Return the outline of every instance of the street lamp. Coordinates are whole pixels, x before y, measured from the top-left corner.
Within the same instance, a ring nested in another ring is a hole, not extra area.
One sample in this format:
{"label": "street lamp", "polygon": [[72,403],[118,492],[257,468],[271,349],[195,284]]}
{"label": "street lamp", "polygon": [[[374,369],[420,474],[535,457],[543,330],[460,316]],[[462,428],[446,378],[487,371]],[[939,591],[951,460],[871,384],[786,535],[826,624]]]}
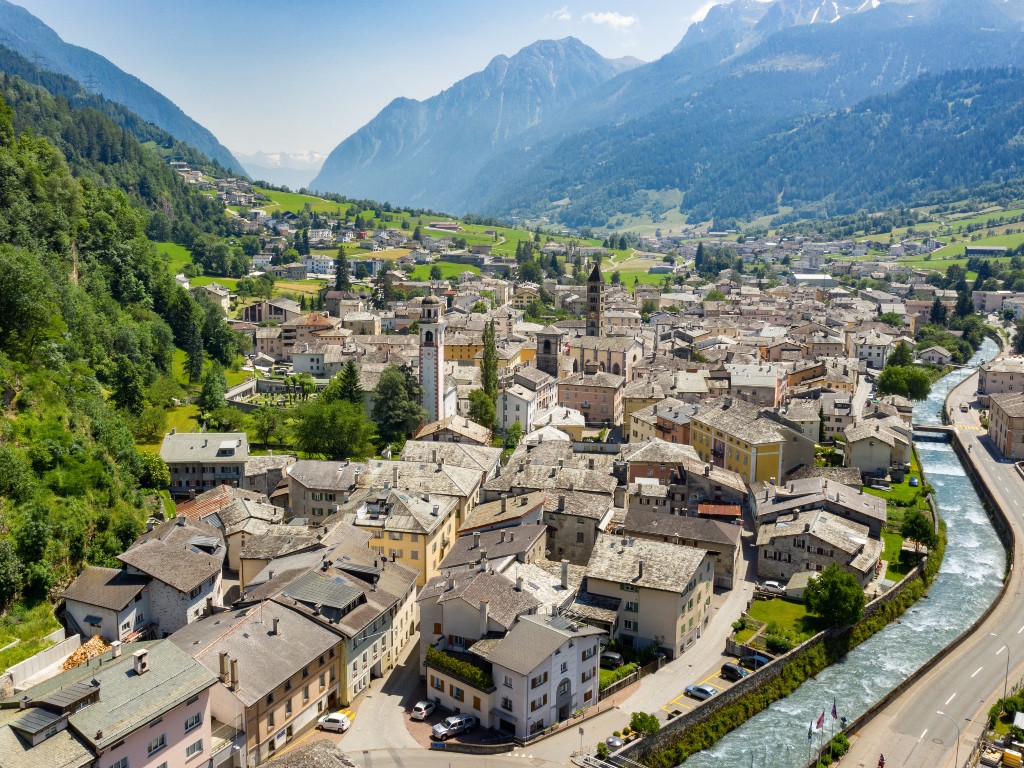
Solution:
{"label": "street lamp", "polygon": [[956,752],[955,751],[956,757],[955,764],[956,768],[959,768],[959,753],[960,731],[959,725],[953,718],[941,711],[937,711],[938,714],[944,717],[954,724],[957,731]]}
{"label": "street lamp", "polygon": [[1008,644],[1000,636],[993,632],[988,633],[1002,642],[1007,652],[1006,665],[1006,671],[1004,679],[1004,694],[1003,699],[1007,699],[1008,678],[1010,655],[1010,650]]}

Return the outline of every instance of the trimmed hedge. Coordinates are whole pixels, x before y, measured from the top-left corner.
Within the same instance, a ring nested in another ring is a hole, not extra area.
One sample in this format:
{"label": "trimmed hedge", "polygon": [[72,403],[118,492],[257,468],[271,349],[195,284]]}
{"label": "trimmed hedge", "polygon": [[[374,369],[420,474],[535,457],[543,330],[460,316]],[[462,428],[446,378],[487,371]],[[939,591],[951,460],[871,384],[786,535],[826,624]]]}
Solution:
{"label": "trimmed hedge", "polygon": [[427,647],[426,660],[427,665],[458,678],[467,684],[481,691],[486,692],[494,689],[493,680],[491,676],[472,664],[458,659],[432,647]]}
{"label": "trimmed hedge", "polygon": [[901,615],[922,596],[938,571],[946,546],[946,530],[943,522],[940,526],[939,543],[929,557],[925,572],[906,586],[899,596],[839,635],[825,640],[784,665],[777,678],[725,707],[709,717],[704,723],[686,729],[672,746],[653,753],[638,755],[636,760],[651,768],[673,768],[681,764],[692,754],[710,748],[721,738],[776,701],[789,695],[805,681],[839,660],[852,649]]}

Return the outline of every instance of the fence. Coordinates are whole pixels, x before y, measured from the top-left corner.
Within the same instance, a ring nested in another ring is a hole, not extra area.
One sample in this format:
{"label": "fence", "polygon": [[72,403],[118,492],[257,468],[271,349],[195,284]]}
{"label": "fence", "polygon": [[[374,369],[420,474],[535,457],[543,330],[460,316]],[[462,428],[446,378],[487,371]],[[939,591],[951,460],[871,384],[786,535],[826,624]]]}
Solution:
{"label": "fence", "polygon": [[607,698],[613,695],[617,692],[640,680],[644,677],[655,672],[660,668],[661,662],[656,660],[607,686],[599,692],[599,700]]}
{"label": "fence", "polygon": [[13,666],[6,671],[11,677],[13,686],[16,688],[36,674],[67,657],[81,645],[81,636],[76,634],[64,640],[64,630],[60,629],[48,636],[45,640],[58,643]]}

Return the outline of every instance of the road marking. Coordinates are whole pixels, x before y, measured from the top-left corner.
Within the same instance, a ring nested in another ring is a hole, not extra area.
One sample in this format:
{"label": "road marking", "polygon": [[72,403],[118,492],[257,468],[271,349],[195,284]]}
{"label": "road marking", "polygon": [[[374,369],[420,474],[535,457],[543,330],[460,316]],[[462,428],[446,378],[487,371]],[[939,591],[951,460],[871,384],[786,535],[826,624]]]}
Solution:
{"label": "road marking", "polygon": [[954,693],[946,700],[945,705],[948,706],[951,701],[955,698],[957,694],[955,693]]}
{"label": "road marking", "polygon": [[1005,648],[1005,646],[1003,646],[999,648],[999,649],[996,653],[997,656],[1001,654]]}
{"label": "road marking", "polygon": [[919,740],[923,740],[928,731],[928,730],[926,727],[919,738]]}
{"label": "road marking", "polygon": [[979,667],[970,677],[973,679],[983,668],[984,667]]}

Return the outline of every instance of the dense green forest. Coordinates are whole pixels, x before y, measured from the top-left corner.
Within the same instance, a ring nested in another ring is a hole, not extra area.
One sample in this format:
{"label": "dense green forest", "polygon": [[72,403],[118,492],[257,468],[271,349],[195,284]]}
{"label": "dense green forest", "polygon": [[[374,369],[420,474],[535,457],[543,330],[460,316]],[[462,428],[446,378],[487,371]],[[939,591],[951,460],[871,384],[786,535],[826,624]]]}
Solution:
{"label": "dense green forest", "polygon": [[[1022,174],[1024,147],[1018,131],[1024,115],[1020,68],[965,70],[923,76],[892,93],[867,99],[850,108],[810,116],[787,114],[785,108],[766,112],[751,94],[759,80],[752,75],[743,93],[714,88],[643,120],[587,131],[549,151],[527,178],[499,187],[486,209],[531,217],[550,210],[560,223],[573,227],[604,226],[621,212],[655,217],[666,209],[650,191],[676,189],[685,191],[680,209],[694,221],[731,218],[745,220],[789,206],[796,210],[776,224],[801,218],[824,218],[903,205],[954,200],[981,186],[997,196],[1001,187],[1016,184]],[[569,202],[557,205],[551,195],[564,195]],[[513,200],[530,200],[532,204],[517,208]],[[763,111],[757,119],[748,111],[756,106]]]}
{"label": "dense green forest", "polygon": [[17,602],[12,616],[34,601],[52,599],[85,562],[110,565],[139,532],[148,513],[162,507],[158,489],[166,488],[167,470],[158,457],[137,452],[132,431],[145,412],[180,394],[170,371],[175,346],[185,347],[201,366],[207,353],[234,360],[238,343],[225,321],[176,285],[146,234],[159,215],[183,233],[194,211],[200,223],[213,221],[177,182],[160,171],[161,162],[107,116],[89,108],[77,109],[15,78],[0,76],[1,92],[17,103],[15,111],[0,100],[0,437],[0,609]]}

